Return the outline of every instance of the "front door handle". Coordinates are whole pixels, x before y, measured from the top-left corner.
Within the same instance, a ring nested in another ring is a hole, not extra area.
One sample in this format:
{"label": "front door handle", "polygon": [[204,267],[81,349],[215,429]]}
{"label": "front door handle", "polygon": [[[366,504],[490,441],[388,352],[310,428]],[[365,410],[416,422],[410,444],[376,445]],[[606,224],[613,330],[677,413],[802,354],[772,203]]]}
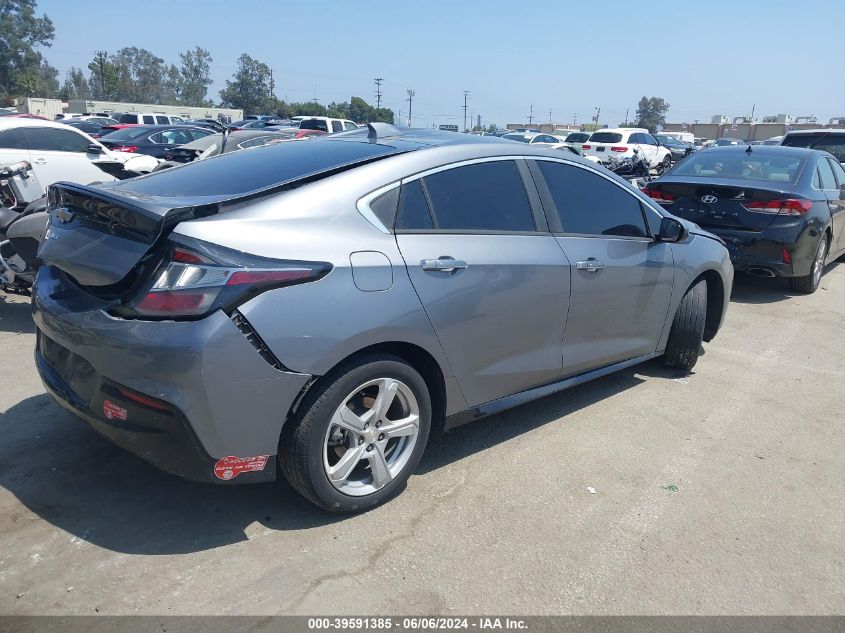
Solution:
{"label": "front door handle", "polygon": [[583,270],[590,273],[596,273],[600,270],[606,268],[606,264],[597,260],[593,258],[589,258],[588,260],[576,262],[576,268],[579,270]]}
{"label": "front door handle", "polygon": [[47,162],[45,158],[41,157],[37,158],[32,161],[35,164],[39,165],[43,165]]}
{"label": "front door handle", "polygon": [[427,259],[421,260],[420,265],[423,270],[428,271],[433,271],[447,273],[451,273],[460,270],[466,269],[468,266],[467,262],[447,256],[442,256],[436,259]]}

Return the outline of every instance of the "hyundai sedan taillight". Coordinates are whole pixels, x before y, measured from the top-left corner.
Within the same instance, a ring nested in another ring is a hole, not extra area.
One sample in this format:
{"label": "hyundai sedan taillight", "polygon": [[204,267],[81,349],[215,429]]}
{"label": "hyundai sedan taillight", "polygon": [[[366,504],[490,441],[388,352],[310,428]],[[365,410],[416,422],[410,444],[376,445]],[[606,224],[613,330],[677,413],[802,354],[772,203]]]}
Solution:
{"label": "hyundai sedan taillight", "polygon": [[764,201],[744,202],[743,206],[747,209],[754,212],[781,215],[788,215],[798,217],[803,216],[811,210],[813,205],[813,201],[805,199],[790,198],[784,199]]}
{"label": "hyundai sedan taillight", "polygon": [[[251,255],[196,240],[190,240],[191,245],[170,241],[169,246],[169,258],[154,272],[154,282],[147,284],[139,295],[115,310],[116,314],[124,317],[170,319],[176,318],[191,319],[199,318],[219,309],[228,313],[238,306],[261,293],[276,288],[315,281],[326,275],[333,268],[329,263],[271,259]],[[179,237],[180,242],[189,240]]]}

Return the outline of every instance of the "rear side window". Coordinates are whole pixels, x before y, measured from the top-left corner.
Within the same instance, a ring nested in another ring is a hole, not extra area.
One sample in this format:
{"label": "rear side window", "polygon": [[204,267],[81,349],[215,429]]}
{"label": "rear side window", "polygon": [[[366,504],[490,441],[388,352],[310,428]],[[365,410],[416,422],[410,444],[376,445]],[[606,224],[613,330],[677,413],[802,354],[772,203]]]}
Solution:
{"label": "rear side window", "polygon": [[546,161],[536,161],[545,180],[559,216],[550,218],[553,231],[577,234],[634,237],[648,237],[639,200],[631,193],[604,178],[585,169]]}
{"label": "rear side window", "polygon": [[830,163],[837,181],[837,186],[842,187],[845,183],[845,170],[840,163],[835,161],[831,161],[828,159]]}
{"label": "rear side window", "polygon": [[825,157],[818,160],[818,172],[821,186],[820,188],[825,190],[836,189],[837,187],[833,172],[829,162]]}
{"label": "rear side window", "polygon": [[393,187],[392,189],[372,200],[369,204],[370,209],[383,225],[389,230],[393,229],[394,223],[396,217],[397,207],[399,196],[399,187]]}
{"label": "rear side window", "polygon": [[396,231],[432,230],[434,226],[425,194],[422,187],[421,180],[415,180],[402,186],[395,226]]}
{"label": "rear side window", "polygon": [[141,118],[143,118],[143,123],[146,124],[153,124],[155,123],[154,118],[152,115],[145,115]]}
{"label": "rear side window", "polygon": [[507,160],[481,163],[442,171],[425,177],[424,182],[428,192],[437,229],[448,230],[527,232],[536,230],[532,212],[520,173],[514,161]]}

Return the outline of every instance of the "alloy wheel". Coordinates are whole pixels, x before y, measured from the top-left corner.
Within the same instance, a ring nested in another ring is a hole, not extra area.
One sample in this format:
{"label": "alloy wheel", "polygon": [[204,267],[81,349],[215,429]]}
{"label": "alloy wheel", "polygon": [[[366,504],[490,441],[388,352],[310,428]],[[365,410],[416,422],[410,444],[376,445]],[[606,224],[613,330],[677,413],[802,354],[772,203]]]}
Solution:
{"label": "alloy wheel", "polygon": [[374,493],[386,486],[402,472],[411,457],[419,435],[420,411],[418,402],[410,387],[397,379],[384,377],[369,381],[361,385],[346,397],[331,418],[323,444],[323,463],[325,472],[331,484],[342,493],[353,496],[362,496]]}
{"label": "alloy wheel", "polygon": [[827,248],[827,239],[826,234],[823,234],[822,238],[821,238],[816,256],[813,262],[813,283],[814,287],[819,285],[824,266]]}

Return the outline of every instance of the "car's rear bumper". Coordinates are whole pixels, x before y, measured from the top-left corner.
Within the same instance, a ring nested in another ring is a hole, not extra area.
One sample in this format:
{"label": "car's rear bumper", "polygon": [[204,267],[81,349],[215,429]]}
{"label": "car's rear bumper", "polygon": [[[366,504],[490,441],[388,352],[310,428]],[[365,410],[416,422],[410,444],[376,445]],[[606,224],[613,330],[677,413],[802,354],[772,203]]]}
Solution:
{"label": "car's rear bumper", "polygon": [[775,227],[759,232],[723,229],[717,227],[708,226],[702,227],[723,239],[728,249],[735,272],[755,274],[761,276],[794,277],[809,274],[820,236],[817,230],[809,227]]}
{"label": "car's rear bumper", "polygon": [[[33,299],[34,320],[38,329],[37,368],[47,389],[62,405],[87,421],[96,431],[166,471],[195,480],[243,483],[275,479],[275,457],[284,418],[311,376],[278,370],[265,361],[227,315],[219,312],[197,322],[130,321],[112,317],[103,310],[104,303],[80,290],[54,267],[44,266],[39,272]],[[232,475],[226,473],[225,463],[233,464]],[[154,399],[149,405],[143,397]]]}

